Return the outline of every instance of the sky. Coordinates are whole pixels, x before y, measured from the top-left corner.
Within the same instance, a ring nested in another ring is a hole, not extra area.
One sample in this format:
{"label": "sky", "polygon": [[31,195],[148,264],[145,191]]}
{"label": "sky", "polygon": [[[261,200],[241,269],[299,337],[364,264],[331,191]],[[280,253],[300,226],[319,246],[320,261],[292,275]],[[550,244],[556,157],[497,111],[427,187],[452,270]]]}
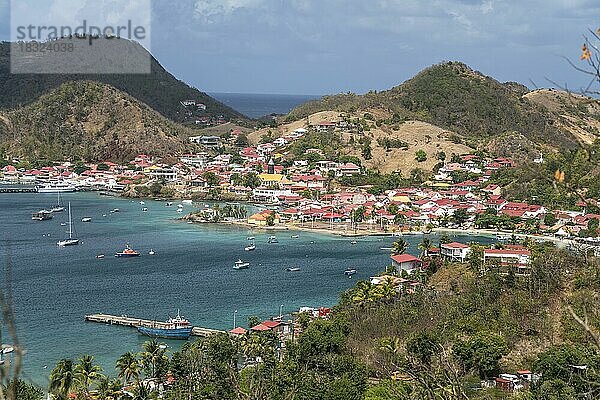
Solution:
{"label": "sky", "polygon": [[[163,66],[179,79],[206,92],[305,94],[329,94],[344,92],[364,93],[370,90],[382,90],[398,85],[427,66],[449,60],[462,61],[475,69],[500,81],[517,81],[531,88],[556,86],[552,82],[576,90],[587,83],[586,78],[566,63],[564,56],[579,64],[580,48],[587,30],[600,28],[600,0],[266,0],[153,0],[151,6],[151,44],[146,45]],[[0,0],[0,40],[10,40],[10,0]],[[32,4],[49,3],[56,10],[69,10],[87,2],[80,0],[12,0]]]}

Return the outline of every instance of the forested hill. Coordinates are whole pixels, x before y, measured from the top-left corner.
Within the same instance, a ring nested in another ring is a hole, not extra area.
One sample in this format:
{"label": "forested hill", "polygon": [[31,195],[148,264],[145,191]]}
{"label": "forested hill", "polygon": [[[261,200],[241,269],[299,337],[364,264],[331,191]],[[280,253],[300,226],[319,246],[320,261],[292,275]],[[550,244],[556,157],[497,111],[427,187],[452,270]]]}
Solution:
{"label": "forested hill", "polygon": [[[538,144],[546,144],[557,148],[576,147],[582,135],[578,132],[573,132],[573,126],[578,126],[593,138],[600,133],[594,124],[588,124],[589,120],[599,121],[597,101],[581,97],[561,99],[574,104],[560,110],[548,108],[544,98],[552,92],[544,92],[535,96],[527,96],[529,89],[523,85],[511,82],[501,83],[476,71],[459,62],[448,62],[429,67],[400,85],[389,90],[358,95],[352,93],[327,96],[319,100],[308,102],[294,109],[287,117],[288,121],[299,119],[320,111],[332,110],[344,112],[369,111],[375,109],[383,109],[396,115],[396,120],[419,120],[453,131],[471,141],[487,142],[494,137],[509,132],[515,132]],[[590,109],[588,102],[595,103]],[[562,123],[569,119],[569,124]]]}
{"label": "forested hill", "polygon": [[[190,113],[180,102],[187,100],[193,100],[206,106],[205,116],[215,118],[221,116],[226,120],[246,120],[243,115],[195,88],[190,86],[176,78],[170,73],[151,55],[151,74],[108,74],[104,75],[94,74],[85,75],[73,74],[10,74],[10,42],[0,42],[0,109],[12,109],[32,103],[42,95],[64,83],[76,81],[95,81],[107,84],[128,94],[149,106],[164,116],[176,122],[185,123],[193,123],[193,117]],[[141,52],[148,53],[142,47]]]}
{"label": "forested hill", "polygon": [[106,84],[89,81],[78,81],[64,84],[44,95],[29,105],[7,113],[0,113],[0,152],[32,159],[45,159],[98,160],[127,161],[141,153],[164,156],[181,153],[189,144],[187,137],[193,135],[195,131],[169,120],[131,96]]}

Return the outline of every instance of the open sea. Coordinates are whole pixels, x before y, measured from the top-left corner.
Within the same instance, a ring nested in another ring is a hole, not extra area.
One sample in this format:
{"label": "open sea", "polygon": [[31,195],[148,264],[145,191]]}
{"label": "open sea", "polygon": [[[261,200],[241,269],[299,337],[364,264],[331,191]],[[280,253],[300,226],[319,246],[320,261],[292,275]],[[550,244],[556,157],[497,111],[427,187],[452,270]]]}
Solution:
{"label": "open sea", "polygon": [[[56,203],[56,194],[0,194],[0,250],[4,280],[12,288],[19,340],[26,350],[25,362],[25,378],[45,387],[48,383],[47,376],[58,359],[94,354],[108,375],[115,374],[114,363],[119,356],[128,350],[137,351],[147,338],[139,335],[135,329],[84,322],[84,315],[98,312],[152,319],[165,320],[180,310],[194,325],[227,330],[233,327],[234,310],[238,310],[237,325],[247,326],[247,317],[255,315],[265,318],[279,314],[280,304],[286,314],[304,306],[333,306],[341,292],[353,286],[355,282],[382,271],[389,261],[389,253],[381,247],[390,247],[395,238],[358,237],[356,246],[350,243],[352,239],[326,235],[300,232],[297,240],[289,237],[296,232],[277,232],[280,244],[267,244],[268,235],[230,226],[188,224],[177,220],[176,205],[167,208],[164,202],[149,201],[143,206],[137,201],[102,196],[92,193],[63,194],[63,203],[71,202],[75,232],[82,244],[60,249],[55,243],[66,236],[67,226],[60,226],[69,219],[66,211],[47,221],[31,221],[31,213]],[[113,257],[114,253],[123,249],[127,243],[142,254],[140,258],[122,259]],[[232,270],[233,263],[240,258],[252,263],[248,270]],[[249,234],[256,237],[256,252],[244,252]],[[420,236],[407,236],[411,253],[416,254]],[[353,279],[345,278],[344,271],[348,266],[359,270]],[[286,267],[301,267],[300,272],[285,272]],[[5,271],[9,253],[11,261],[10,276]],[[486,239],[464,236],[462,242]],[[181,342],[167,342],[172,349],[177,349]],[[92,223],[81,223],[82,217],[92,217]],[[192,205],[185,205],[185,214],[193,210]],[[106,254],[105,259],[96,259],[97,254]],[[157,253],[153,256],[147,255],[151,248]],[[119,213],[109,213],[114,208],[120,208]]]}
{"label": "open sea", "polygon": [[308,95],[293,95],[271,94],[251,94],[229,93],[210,93],[210,95],[225,104],[231,107],[237,111],[251,118],[257,118],[272,114],[287,114],[295,107],[308,101],[320,98],[320,96]]}

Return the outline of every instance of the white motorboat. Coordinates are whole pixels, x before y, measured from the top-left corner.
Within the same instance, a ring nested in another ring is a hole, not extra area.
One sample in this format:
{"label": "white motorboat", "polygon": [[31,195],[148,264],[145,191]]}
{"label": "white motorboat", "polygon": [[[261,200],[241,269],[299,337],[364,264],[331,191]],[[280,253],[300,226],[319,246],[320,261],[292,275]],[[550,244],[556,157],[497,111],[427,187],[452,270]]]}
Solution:
{"label": "white motorboat", "polygon": [[349,268],[345,270],[344,273],[346,276],[351,277],[357,273],[357,271],[358,270]]}
{"label": "white motorboat", "polygon": [[97,259],[101,259],[105,258],[105,255],[104,254],[100,254],[96,256]]}
{"label": "white motorboat", "polygon": [[32,220],[41,221],[49,220],[53,218],[53,214],[51,211],[47,210],[41,210],[37,212],[32,214]]}
{"label": "white motorboat", "polygon": [[142,212],[148,212],[148,208],[144,207],[143,209],[142,207]]}
{"label": "white motorboat", "polygon": [[145,205],[145,202],[144,201],[140,201],[139,204],[141,205]]}
{"label": "white motorboat", "polygon": [[187,200],[182,200],[182,204],[188,204],[190,205],[194,202],[190,199],[185,199]]}
{"label": "white motorboat", "polygon": [[82,222],[87,223],[91,222],[92,220],[93,219],[89,217],[85,217],[81,219]]}
{"label": "white motorboat", "polygon": [[268,243],[272,244],[275,243],[279,243],[277,238],[274,236],[270,236],[268,239]]}
{"label": "white motorboat", "polygon": [[247,251],[254,251],[256,248],[255,244],[253,243],[250,245],[245,247],[244,250]]}
{"label": "white motorboat", "polygon": [[153,249],[150,249],[149,253],[147,254],[151,255],[155,255],[155,251],[154,253]]}
{"label": "white motorboat", "polygon": [[255,240],[255,237],[254,236],[251,236],[247,237],[247,240]]}
{"label": "white motorboat", "polygon": [[289,272],[297,272],[301,270],[301,268],[297,267],[289,267],[291,268],[286,268],[286,271]]}
{"label": "white motorboat", "polygon": [[250,266],[250,263],[242,261],[240,258],[239,260],[235,262],[233,269],[237,270],[246,269]]}
{"label": "white motorboat", "polygon": [[293,239],[298,238],[299,238],[299,235],[291,235],[291,238],[295,238]]}
{"label": "white motorboat", "polygon": [[165,206],[168,207],[172,206],[173,204],[173,202],[166,202]]}
{"label": "white motorboat", "polygon": [[45,193],[72,192],[76,191],[76,187],[72,185],[62,182],[58,182],[56,183],[49,183],[44,185],[37,188],[38,193]]}
{"label": "white motorboat", "polygon": [[71,209],[71,205],[70,202],[68,206],[69,220],[69,238],[58,242],[57,243],[58,246],[63,247],[75,245],[79,245],[79,240],[73,238],[72,221]]}
{"label": "white motorboat", "polygon": [[355,245],[358,243],[356,242],[358,241],[354,240],[350,242],[351,245]]}

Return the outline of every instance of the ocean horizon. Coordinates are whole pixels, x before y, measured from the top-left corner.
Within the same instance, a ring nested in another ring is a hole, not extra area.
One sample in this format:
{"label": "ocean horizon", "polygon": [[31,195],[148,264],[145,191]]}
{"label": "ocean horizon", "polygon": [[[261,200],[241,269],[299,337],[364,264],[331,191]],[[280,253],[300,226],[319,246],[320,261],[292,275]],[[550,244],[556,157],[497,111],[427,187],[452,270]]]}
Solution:
{"label": "ocean horizon", "polygon": [[207,93],[224,104],[245,115],[251,118],[258,118],[273,114],[287,114],[295,107],[308,101],[318,99],[323,96],[315,95],[277,94],[260,94],[238,93],[216,93]]}

